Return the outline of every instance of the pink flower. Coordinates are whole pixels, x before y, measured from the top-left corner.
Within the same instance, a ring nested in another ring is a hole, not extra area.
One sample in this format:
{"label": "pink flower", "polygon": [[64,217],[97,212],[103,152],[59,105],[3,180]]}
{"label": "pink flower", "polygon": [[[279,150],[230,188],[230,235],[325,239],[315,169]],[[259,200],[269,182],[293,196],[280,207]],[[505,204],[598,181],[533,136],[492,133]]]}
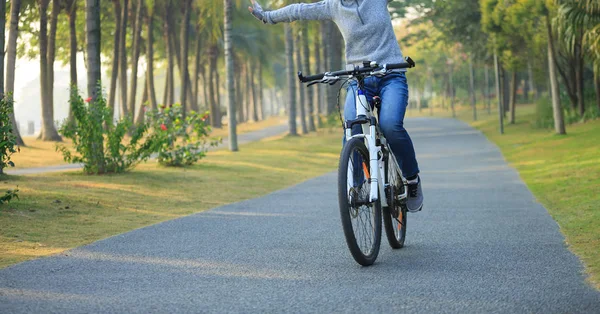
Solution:
{"label": "pink flower", "polygon": [[208,119],[209,115],[208,113],[204,115],[203,115],[201,119],[202,121],[206,121],[204,120]]}
{"label": "pink flower", "polygon": [[161,124],[161,127],[160,125],[161,130],[166,131],[167,130],[167,126],[165,124]]}
{"label": "pink flower", "polygon": [[92,97],[89,97],[86,99],[85,100],[86,103],[90,103],[92,101]]}

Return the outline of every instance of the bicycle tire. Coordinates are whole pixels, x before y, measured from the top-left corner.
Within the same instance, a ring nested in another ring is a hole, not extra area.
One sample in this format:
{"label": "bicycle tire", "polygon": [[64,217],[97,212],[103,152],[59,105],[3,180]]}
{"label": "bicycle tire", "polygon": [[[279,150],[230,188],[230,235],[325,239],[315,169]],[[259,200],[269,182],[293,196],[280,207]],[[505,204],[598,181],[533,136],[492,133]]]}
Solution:
{"label": "bicycle tire", "polygon": [[[368,170],[369,153],[364,143],[363,139],[354,138],[347,142],[344,147],[341,154],[338,175],[338,192],[340,211],[342,224],[347,245],[355,261],[362,266],[369,266],[373,264],[378,256],[381,240],[382,219],[381,218],[381,204],[379,200],[368,205],[362,205],[357,208],[357,205],[352,205],[351,191],[355,183],[349,184],[348,175],[350,171],[353,173],[352,181],[355,181],[357,173],[354,172],[354,166],[350,167],[353,161],[351,157],[360,157],[360,162],[367,161],[362,167],[362,173]],[[367,237],[363,236],[360,241],[357,241],[355,229],[352,219],[357,218],[357,222],[363,221],[361,217],[366,217],[367,210],[372,214],[372,218],[368,216],[368,221],[372,224],[367,228],[359,229],[359,233],[373,229],[372,240],[369,244]],[[362,183],[361,191],[371,185]],[[360,249],[363,243],[365,248]],[[357,193],[356,198],[359,198]]]}
{"label": "bicycle tire", "polygon": [[388,180],[389,191],[386,191],[388,206],[383,208],[383,219],[385,232],[390,246],[394,249],[400,249],[404,247],[406,237],[407,217],[407,207],[397,199],[397,195],[403,193],[404,186],[400,174],[397,172],[395,176],[391,176],[388,162],[385,163],[385,174]]}

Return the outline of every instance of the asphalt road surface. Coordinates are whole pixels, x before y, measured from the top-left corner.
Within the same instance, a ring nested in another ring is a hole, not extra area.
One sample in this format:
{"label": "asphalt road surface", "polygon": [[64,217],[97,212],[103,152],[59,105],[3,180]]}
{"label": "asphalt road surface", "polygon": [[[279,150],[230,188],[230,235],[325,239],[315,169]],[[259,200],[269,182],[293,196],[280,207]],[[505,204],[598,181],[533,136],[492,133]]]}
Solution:
{"label": "asphalt road surface", "polygon": [[336,195],[336,174],[332,173],[257,199],[221,207],[202,213],[148,227],[110,238],[56,256],[18,264],[0,271],[0,313],[115,313],[266,312],[445,313],[600,313],[600,293],[586,284],[581,263],[567,248],[557,225],[542,206],[537,203],[514,169],[508,166],[495,146],[482,135],[465,124],[454,119],[408,119],[407,126],[415,143],[422,171],[425,199],[424,212],[409,215],[406,247],[400,250],[390,250],[384,237],[379,257],[375,265],[365,268],[356,264],[347,250],[340,223]]}

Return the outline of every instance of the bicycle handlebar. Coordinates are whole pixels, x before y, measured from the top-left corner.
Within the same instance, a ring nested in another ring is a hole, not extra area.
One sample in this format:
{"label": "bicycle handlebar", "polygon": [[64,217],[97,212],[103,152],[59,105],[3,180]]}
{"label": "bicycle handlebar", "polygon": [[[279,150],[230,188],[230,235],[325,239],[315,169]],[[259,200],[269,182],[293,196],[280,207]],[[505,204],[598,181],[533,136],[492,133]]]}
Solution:
{"label": "bicycle handlebar", "polygon": [[345,70],[333,72],[328,72],[310,76],[303,76],[302,71],[298,72],[298,78],[302,83],[306,83],[323,80],[327,76],[331,77],[346,76],[355,76],[376,71],[385,69],[386,70],[404,69],[411,68],[415,67],[415,63],[410,57],[406,57],[406,62],[393,64],[388,64],[380,66],[375,63],[366,62],[362,67],[357,66],[352,70]]}

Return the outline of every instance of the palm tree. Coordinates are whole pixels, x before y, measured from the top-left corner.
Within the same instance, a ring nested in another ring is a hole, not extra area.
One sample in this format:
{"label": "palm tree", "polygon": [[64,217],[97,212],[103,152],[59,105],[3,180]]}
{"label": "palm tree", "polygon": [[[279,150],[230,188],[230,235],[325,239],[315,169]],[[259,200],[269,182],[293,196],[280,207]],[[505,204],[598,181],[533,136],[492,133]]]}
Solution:
{"label": "palm tree", "polygon": [[[592,59],[594,67],[594,72],[596,96],[596,104],[600,110],[600,39],[600,3],[596,0],[559,0],[558,14],[556,18],[556,23],[561,34],[569,50],[574,51],[580,50],[582,54],[586,52],[588,56]],[[585,110],[583,100],[583,83],[577,86],[577,94],[582,96],[578,100],[578,105],[581,116]],[[583,80],[581,73],[580,75],[581,80]],[[584,72],[579,68],[580,72]]]}
{"label": "palm tree", "polygon": [[236,116],[235,95],[234,82],[233,51],[231,38],[232,24],[232,8],[233,10],[232,0],[224,0],[224,41],[225,47],[224,51],[225,57],[227,89],[227,99],[228,101],[227,108],[229,135],[229,147],[230,151],[238,151],[236,123]]}

